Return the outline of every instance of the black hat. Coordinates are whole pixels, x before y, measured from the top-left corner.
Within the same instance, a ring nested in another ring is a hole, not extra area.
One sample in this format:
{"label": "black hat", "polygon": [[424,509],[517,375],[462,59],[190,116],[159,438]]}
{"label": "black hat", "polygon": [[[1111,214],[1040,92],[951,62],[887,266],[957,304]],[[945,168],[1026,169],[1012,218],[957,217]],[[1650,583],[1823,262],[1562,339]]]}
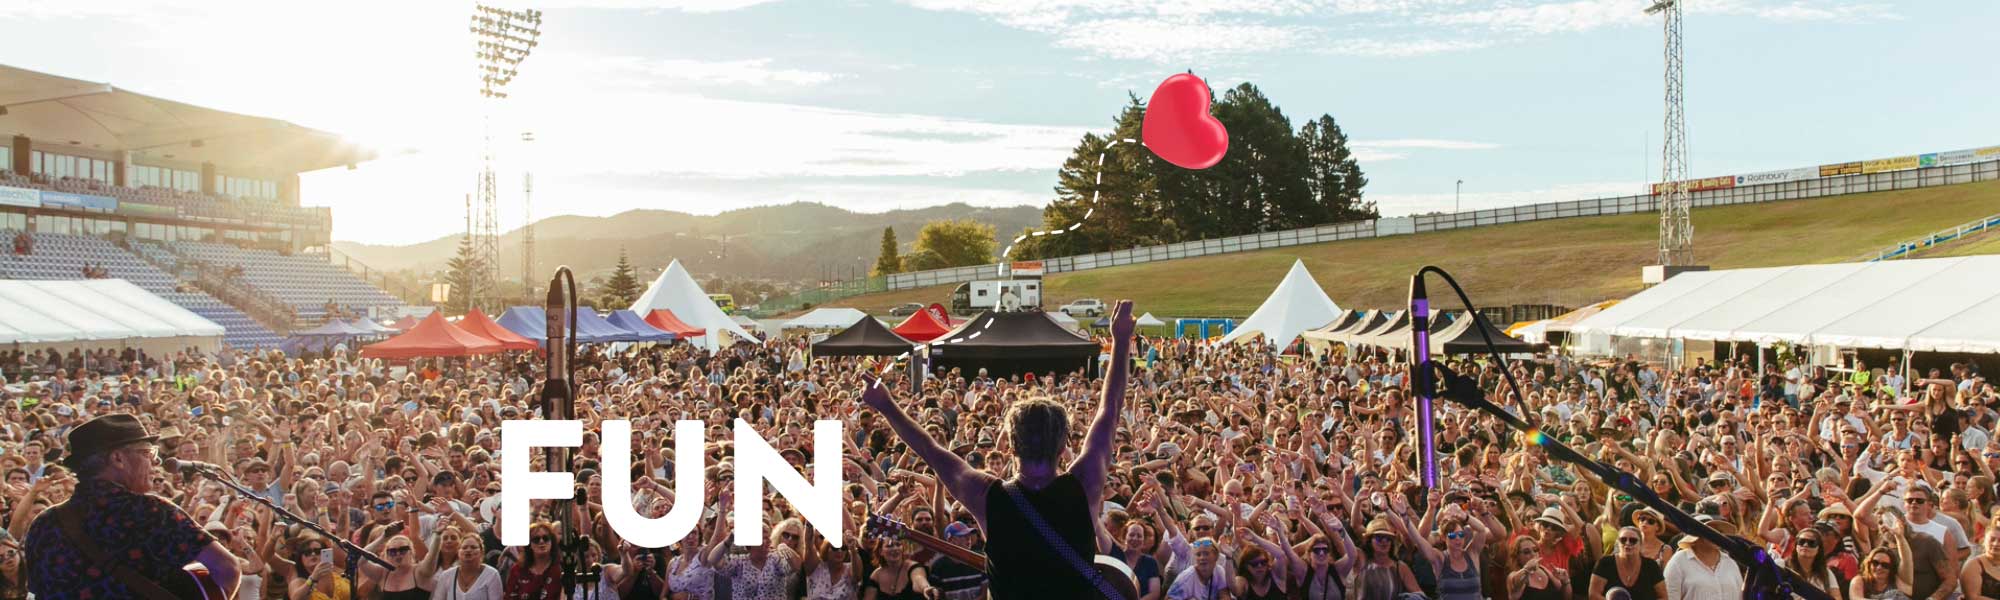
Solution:
{"label": "black hat", "polygon": [[64,459],[64,465],[74,468],[80,460],[136,442],[156,442],[160,436],[148,433],[138,419],[128,414],[116,413],[96,417],[78,426],[66,434],[66,446],[70,451]]}

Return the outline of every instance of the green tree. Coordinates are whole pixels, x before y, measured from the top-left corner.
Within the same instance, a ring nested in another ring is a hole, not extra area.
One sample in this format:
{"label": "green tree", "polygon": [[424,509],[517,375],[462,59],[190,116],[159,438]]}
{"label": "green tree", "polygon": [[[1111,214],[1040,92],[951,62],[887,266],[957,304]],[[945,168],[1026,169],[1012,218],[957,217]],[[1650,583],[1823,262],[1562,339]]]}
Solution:
{"label": "green tree", "polygon": [[[994,228],[990,225],[969,219],[931,221],[922,228],[912,246],[912,255],[921,255],[927,252],[935,254],[936,258],[923,257],[916,263],[923,268],[939,268],[986,264],[994,262],[997,252]],[[911,263],[907,260],[904,265],[908,269]]]}
{"label": "green tree", "polygon": [[618,260],[611,276],[601,287],[599,295],[601,306],[622,307],[630,306],[638,297],[641,292],[634,270],[628,259],[625,249],[621,247]]}
{"label": "green tree", "polygon": [[450,287],[449,296],[443,306],[448,313],[463,314],[475,306],[476,299],[484,292],[484,277],[488,271],[475,250],[471,236],[462,236],[456,255],[448,261],[445,281]]}
{"label": "green tree", "polygon": [[1379,214],[1374,202],[1364,202],[1362,190],[1368,182],[1347,145],[1348,138],[1330,115],[1324,115],[1306,123],[1299,133],[1300,142],[1305,148],[1307,163],[1305,182],[1308,192],[1327,222],[1341,222],[1377,218]]}
{"label": "green tree", "polygon": [[885,227],[881,239],[880,253],[873,269],[873,276],[885,276],[901,272],[901,261],[899,257],[899,246],[893,227]]}

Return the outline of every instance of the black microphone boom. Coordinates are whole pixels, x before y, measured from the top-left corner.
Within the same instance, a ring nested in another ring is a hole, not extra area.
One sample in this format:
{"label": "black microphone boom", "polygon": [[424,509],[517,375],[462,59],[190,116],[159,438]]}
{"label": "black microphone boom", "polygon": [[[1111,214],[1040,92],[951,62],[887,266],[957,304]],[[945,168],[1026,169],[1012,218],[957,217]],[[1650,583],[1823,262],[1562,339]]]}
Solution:
{"label": "black microphone boom", "polygon": [[228,473],[224,468],[208,463],[189,460],[179,460],[175,458],[166,458],[162,460],[162,468],[170,473],[177,472],[183,475],[192,475],[206,472],[221,473]]}

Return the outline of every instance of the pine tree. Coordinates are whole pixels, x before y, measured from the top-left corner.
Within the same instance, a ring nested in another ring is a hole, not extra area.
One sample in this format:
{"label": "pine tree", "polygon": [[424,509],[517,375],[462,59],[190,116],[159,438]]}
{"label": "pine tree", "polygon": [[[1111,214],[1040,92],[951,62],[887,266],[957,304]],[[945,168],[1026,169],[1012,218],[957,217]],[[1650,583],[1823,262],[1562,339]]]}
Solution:
{"label": "pine tree", "polygon": [[1377,218],[1379,214],[1374,204],[1362,201],[1362,188],[1368,183],[1347,145],[1347,137],[1331,116],[1324,115],[1307,123],[1300,131],[1299,137],[1307,154],[1307,171],[1304,182],[1313,201],[1328,222],[1341,222]]}
{"label": "pine tree", "polygon": [[641,291],[633,268],[628,259],[625,249],[621,247],[618,261],[610,278],[605,282],[600,291],[600,305],[612,307],[622,307],[631,305],[637,298]]}
{"label": "pine tree", "polygon": [[893,227],[885,227],[883,231],[878,259],[874,266],[873,271],[874,276],[886,276],[901,272],[901,261],[899,255],[899,245]]}
{"label": "pine tree", "polygon": [[461,314],[468,312],[475,304],[475,298],[484,293],[482,282],[486,269],[482,259],[478,256],[471,239],[470,235],[462,237],[456,255],[448,261],[445,282],[450,285],[450,294],[443,307],[450,313]]}

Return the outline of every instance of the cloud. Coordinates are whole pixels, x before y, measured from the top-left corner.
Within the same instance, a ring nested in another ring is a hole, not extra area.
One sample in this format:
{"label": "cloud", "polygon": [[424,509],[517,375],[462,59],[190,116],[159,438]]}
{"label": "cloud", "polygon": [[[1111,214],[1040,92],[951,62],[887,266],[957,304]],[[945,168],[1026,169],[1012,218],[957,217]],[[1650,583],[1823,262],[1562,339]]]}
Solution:
{"label": "cloud", "polygon": [[582,8],[635,10],[674,10],[693,13],[710,13],[732,11],[773,2],[776,0],[544,0],[534,7],[546,11],[551,9]]}
{"label": "cloud", "polygon": [[1380,162],[1404,159],[1410,156],[1409,150],[1488,150],[1500,148],[1499,144],[1471,141],[1414,138],[1410,139],[1360,140],[1351,141],[1349,145],[1356,159],[1362,162]]}
{"label": "cloud", "polygon": [[[1501,32],[1538,35],[1581,32],[1605,28],[1657,23],[1658,16],[1645,14],[1643,4],[1628,0],[1575,0],[1523,5],[1496,5],[1492,8],[1431,15],[1424,20],[1432,24],[1465,26]],[[1709,0],[1684,5],[1687,13],[1745,17],[1778,22],[1812,22],[1827,21],[1860,22],[1901,18],[1888,5],[1830,0],[1794,0],[1778,3],[1749,0]]]}
{"label": "cloud", "polygon": [[1185,18],[1118,18],[1087,21],[1066,28],[1057,42],[1059,46],[1080,49],[1111,58],[1144,60],[1163,63],[1190,61],[1202,56],[1221,54],[1243,54],[1295,47],[1312,38],[1311,30],[1303,27],[1270,25],[1245,22],[1208,22]]}
{"label": "cloud", "polygon": [[654,59],[636,56],[589,56],[556,54],[545,59],[550,71],[585,75],[606,86],[669,89],[693,86],[775,87],[779,86],[808,87],[828,83],[844,76],[840,74],[793,68],[773,68],[773,59],[763,58],[724,60],[702,60],[683,58]]}

